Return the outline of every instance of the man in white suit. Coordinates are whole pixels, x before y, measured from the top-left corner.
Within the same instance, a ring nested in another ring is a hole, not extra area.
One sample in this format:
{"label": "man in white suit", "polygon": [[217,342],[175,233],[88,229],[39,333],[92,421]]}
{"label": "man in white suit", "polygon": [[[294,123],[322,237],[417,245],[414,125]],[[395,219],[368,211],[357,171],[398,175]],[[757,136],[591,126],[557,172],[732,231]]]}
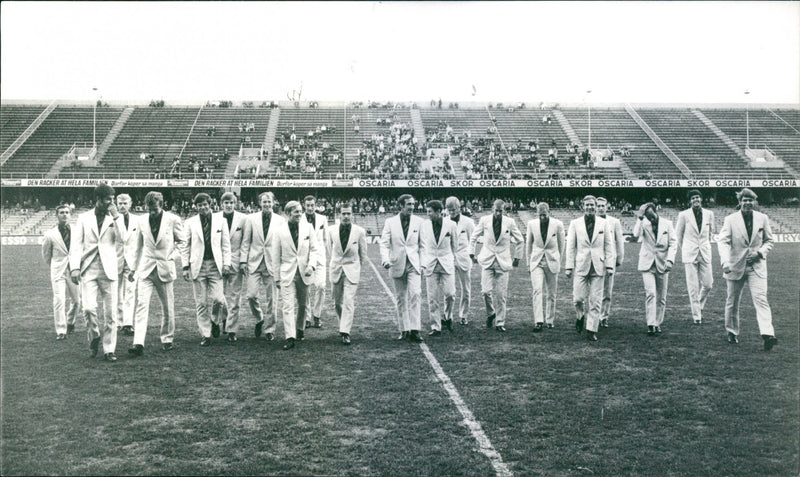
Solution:
{"label": "man in white suit", "polygon": [[412,195],[404,194],[397,198],[401,213],[386,220],[380,239],[380,249],[382,265],[385,269],[389,269],[394,283],[398,316],[398,328],[401,333],[398,339],[407,339],[414,342],[419,342],[423,341],[419,333],[421,326],[421,270],[419,249],[420,245],[420,234],[422,219],[412,214],[416,203]]}
{"label": "man in white suit", "polygon": [[[267,191],[260,194],[258,199],[262,210],[247,216],[239,257],[240,267],[247,272],[247,279],[246,283],[247,297],[251,311],[257,321],[255,327],[255,336],[259,338],[264,330],[267,341],[273,340],[276,327],[276,312],[279,300],[275,283],[279,279],[278,270],[273,269],[272,245],[276,230],[286,225],[286,220],[278,214],[273,213],[273,206],[275,198],[272,192]],[[260,295],[265,292],[265,301],[266,317],[260,303]],[[263,329],[266,318],[266,330]]]}
{"label": "man in white suit", "polygon": [[134,330],[133,347],[128,349],[128,353],[133,356],[143,356],[149,316],[150,303],[153,290],[157,293],[161,305],[162,317],[160,329],[160,340],[165,351],[173,349],[175,329],[174,294],[174,282],[177,277],[175,261],[179,256],[185,241],[181,219],[176,215],[163,210],[164,196],[159,192],[151,191],[145,196],[145,204],[149,214],[140,218],[136,252],[136,272],[138,277],[137,296],[134,319]]}
{"label": "man in white suit", "polygon": [[456,290],[460,295],[457,305],[459,321],[462,326],[468,324],[468,315],[471,298],[471,269],[474,263],[469,256],[474,255],[474,251],[471,247],[471,238],[474,232],[475,224],[471,218],[464,216],[461,212],[461,205],[459,199],[451,196],[446,199],[445,206],[448,212],[449,219],[456,224],[458,238],[455,253],[455,267]]}
{"label": "man in white suit", "polygon": [[316,270],[310,287],[308,293],[308,309],[313,320],[313,323],[307,320],[306,327],[321,328],[321,317],[325,296],[327,274],[326,271],[326,253],[324,245],[327,232],[327,217],[316,213],[316,204],[314,196],[309,195],[305,197],[303,203],[304,213],[300,219],[311,225],[314,231],[319,245],[320,263]]}
{"label": "man in white suit", "polygon": [[[505,332],[506,305],[508,282],[508,273],[512,267],[518,267],[520,259],[523,253],[524,241],[514,219],[503,215],[505,208],[505,202],[499,199],[494,201],[492,214],[482,217],[476,227],[469,246],[473,251],[481,238],[483,245],[477,257],[473,254],[471,258],[475,263],[479,263],[481,267],[481,289],[485,304],[487,317],[486,324],[487,328],[494,326],[496,331]],[[514,245],[513,261],[511,249]]]}
{"label": "man in white suit", "polygon": [[230,241],[231,259],[231,273],[223,276],[223,287],[225,298],[225,303],[221,312],[223,327],[223,332],[227,333],[229,343],[236,343],[238,339],[236,335],[239,328],[239,315],[242,290],[246,269],[240,266],[240,253],[246,219],[246,215],[235,210],[237,198],[232,192],[227,192],[222,195],[221,200],[222,211],[214,214],[224,220],[224,224],[228,231]]}
{"label": "man in white suit", "polygon": [[669,273],[673,266],[677,248],[677,239],[671,221],[658,216],[654,203],[646,203],[640,207],[637,222],[634,227],[633,235],[641,245],[639,256],[638,269],[642,274],[646,296],[645,307],[648,335],[652,336],[660,334],[665,312]]}
{"label": "man in white suit", "polygon": [[276,272],[276,287],[280,288],[284,330],[286,341],[283,349],[287,350],[293,348],[297,340],[303,340],[304,335],[308,287],[313,281],[315,271],[321,260],[316,234],[310,224],[301,221],[302,207],[298,201],[289,201],[284,210],[288,217],[287,223],[276,229],[272,247],[273,268]]}
{"label": "man in white suit", "polygon": [[429,200],[426,205],[429,220],[424,221],[421,227],[420,254],[422,270],[425,277],[431,330],[428,336],[439,336],[443,326],[452,332],[452,315],[455,292],[455,251],[457,247],[458,233],[456,224],[450,220],[442,216],[443,204],[437,200]]}
{"label": "man in white suit", "polygon": [[362,265],[369,260],[367,254],[366,233],[363,228],[352,223],[352,207],[348,204],[341,207],[339,222],[328,229],[326,246],[330,260],[330,280],[332,284],[335,308],[339,321],[339,333],[343,344],[351,345],[350,333],[353,322],[355,297],[360,279]]}
{"label": "man in white suit", "polygon": [[[69,255],[72,233],[72,228],[69,223],[70,215],[70,207],[66,205],[59,205],[56,210],[58,224],[53,228],[46,231],[42,245],[42,255],[44,262],[50,267],[50,276],[53,293],[53,308],[56,336],[56,340],[64,340],[67,334],[74,332],[75,322],[80,309],[81,302],[79,288],[70,278]],[[67,294],[72,302],[68,312],[65,311]]]}
{"label": "man in white suit", "polygon": [[534,332],[541,332],[546,322],[548,328],[553,328],[557,293],[557,281],[565,245],[565,235],[563,223],[559,220],[549,216],[549,205],[543,202],[537,205],[537,211],[539,218],[529,221],[527,225],[525,252],[529,265],[533,294]]}
{"label": "man in white suit", "polygon": [[135,276],[131,272],[135,267],[136,242],[139,231],[139,216],[130,213],[132,202],[131,197],[127,194],[119,194],[116,199],[119,215],[115,221],[122,238],[118,252],[120,259],[118,266],[119,273],[117,290],[118,302],[117,315],[118,323],[121,327],[119,331],[124,335],[132,336],[134,332],[133,327],[133,321],[136,291],[136,283]]}
{"label": "man in white suit", "polygon": [[[198,192],[193,201],[198,214],[186,220],[184,225],[186,232],[186,242],[181,252],[182,272],[184,280],[192,282],[198,327],[202,338],[199,346],[211,346],[211,336],[216,337],[220,336],[219,315],[225,304],[223,277],[231,274],[231,265],[230,242],[227,225],[221,216],[212,214],[210,195]],[[211,314],[209,313],[208,304],[210,298],[212,302]],[[233,333],[233,339],[228,339],[234,344],[236,339]]]}
{"label": "man in white suit", "polygon": [[702,313],[709,294],[713,286],[711,237],[715,232],[715,220],[713,212],[702,207],[702,196],[699,190],[690,190],[687,194],[691,204],[690,208],[679,213],[675,231],[679,247],[681,248],[681,260],[684,265],[687,287],[694,324],[700,325],[702,321]]}
{"label": "man in white suit", "polygon": [[[620,220],[613,216],[607,215],[607,200],[603,197],[598,197],[596,200],[597,205],[596,210],[596,215],[606,220],[608,228],[612,231],[610,235],[614,241],[614,245],[616,252],[616,257],[615,270],[619,268],[622,264],[624,259],[624,248],[625,240]],[[603,298],[601,308],[600,327],[609,328],[608,320],[612,303],[614,282],[615,274],[610,275],[606,274],[604,277],[604,287]]]}
{"label": "man in white suit", "polygon": [[773,328],[771,310],[767,297],[767,268],[766,259],[773,245],[773,236],[768,217],[764,214],[753,210],[757,196],[752,190],[744,188],[737,195],[741,210],[726,217],[717,240],[723,275],[727,282],[727,294],[725,312],[725,326],[728,333],[728,341],[732,344],[738,343],[739,326],[739,306],[744,285],[748,283],[753,301],[760,333],[763,339],[765,351],[770,351],[777,342]]}
{"label": "man in white suit", "polygon": [[[599,323],[603,293],[604,276],[613,274],[616,257],[615,246],[605,219],[596,216],[596,198],[588,194],[582,201],[584,216],[570,221],[567,237],[565,272],[567,277],[573,277],[573,301],[576,311],[576,331],[581,332],[586,328],[588,341],[597,341],[597,331]],[[588,301],[588,311],[586,305]]]}
{"label": "man in white suit", "polygon": [[[72,284],[81,283],[81,300],[87,325],[91,356],[96,357],[102,336],[104,360],[112,362],[118,360],[115,353],[117,337],[116,316],[117,301],[116,284],[118,277],[118,245],[122,238],[113,219],[118,215],[114,203],[114,189],[105,183],[100,183],[94,188],[95,207],[80,216],[73,230],[74,234],[71,239],[69,264]],[[98,318],[98,293],[103,303],[103,322],[101,330]]]}

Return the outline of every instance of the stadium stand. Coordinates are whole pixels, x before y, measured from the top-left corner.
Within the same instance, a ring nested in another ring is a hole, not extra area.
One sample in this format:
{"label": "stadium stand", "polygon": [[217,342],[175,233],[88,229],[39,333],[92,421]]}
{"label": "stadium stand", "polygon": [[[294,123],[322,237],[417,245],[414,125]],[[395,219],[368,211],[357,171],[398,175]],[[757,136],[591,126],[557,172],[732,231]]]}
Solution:
{"label": "stadium stand", "polygon": [[13,143],[15,139],[27,129],[31,122],[35,120],[44,109],[44,106],[20,106],[10,105],[0,108],[0,151],[4,151]]}

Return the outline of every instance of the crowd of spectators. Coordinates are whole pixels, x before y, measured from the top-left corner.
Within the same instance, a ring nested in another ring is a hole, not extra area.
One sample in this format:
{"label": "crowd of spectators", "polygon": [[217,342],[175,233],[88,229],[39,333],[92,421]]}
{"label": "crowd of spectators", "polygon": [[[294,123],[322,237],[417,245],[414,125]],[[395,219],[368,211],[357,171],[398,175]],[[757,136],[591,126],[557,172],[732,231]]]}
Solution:
{"label": "crowd of spectators", "polygon": [[[441,172],[421,168],[420,148],[412,124],[400,121],[397,113],[393,113],[387,117],[376,118],[377,131],[367,138],[363,138],[361,145],[357,148],[355,156],[348,168],[357,176],[362,178],[391,179],[433,178],[442,176]],[[354,128],[360,124],[360,115],[355,115],[350,119],[354,124]]]}
{"label": "crowd of spectators", "polygon": [[295,173],[319,175],[342,167],[343,152],[332,144],[332,139],[337,130],[335,126],[321,124],[311,128],[306,132],[298,131],[294,125],[279,134],[276,138],[273,147],[272,161],[275,166],[275,175],[280,176],[287,174]]}

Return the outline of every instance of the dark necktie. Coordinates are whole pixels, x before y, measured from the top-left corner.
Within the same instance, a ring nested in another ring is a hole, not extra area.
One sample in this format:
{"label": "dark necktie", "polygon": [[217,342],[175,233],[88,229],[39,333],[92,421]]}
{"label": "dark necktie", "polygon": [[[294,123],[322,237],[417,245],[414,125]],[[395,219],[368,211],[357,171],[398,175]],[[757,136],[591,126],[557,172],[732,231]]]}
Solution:
{"label": "dark necktie", "polygon": [[592,241],[595,222],[593,217],[585,216],[585,223],[588,237],[591,242],[591,239]]}
{"label": "dark necktie", "polygon": [[234,214],[232,213],[230,214],[223,214],[223,215],[227,222],[229,231],[230,232],[232,228],[232,222]]}
{"label": "dark necktie", "polygon": [[401,216],[401,222],[403,233],[404,240],[408,235],[408,231],[410,222],[410,216],[404,217],[406,216]]}
{"label": "dark necktie", "polygon": [[434,234],[435,240],[438,243],[441,232],[442,226],[442,220],[437,220],[439,221],[432,221],[433,230]]}
{"label": "dark necktie", "polygon": [[315,228],[315,214],[311,214],[313,215],[306,215],[307,222]]}
{"label": "dark necktie", "polygon": [[656,241],[658,240],[658,219],[654,220],[656,221],[651,222],[652,227],[654,236]]}
{"label": "dark necktie", "polygon": [[124,215],[124,222],[126,231],[129,230],[129,218],[130,218],[129,214],[125,214],[127,215]]}
{"label": "dark necktie", "polygon": [[265,241],[266,239],[269,228],[271,220],[271,213],[270,215],[264,214],[262,211],[262,230]]}
{"label": "dark necktie", "polygon": [[151,215],[149,219],[152,233],[154,241],[157,239],[159,232],[161,222],[162,214],[155,216]]}
{"label": "dark necktie", "polygon": [[545,241],[546,243],[547,237],[549,224],[549,220],[543,220],[541,221],[540,222],[540,230],[543,244]]}
{"label": "dark necktie", "polygon": [[697,226],[699,232],[702,230],[702,209],[698,210],[693,210],[693,211]]}
{"label": "dark necktie", "polygon": [[455,223],[459,223],[460,217],[460,213],[459,215],[452,217],[451,216],[451,220],[455,222]]}
{"label": "dark necktie", "polygon": [[297,247],[298,249],[298,238],[299,232],[298,228],[299,228],[297,223],[289,223],[289,227],[292,239],[296,249]]}
{"label": "dark necktie", "polygon": [[210,215],[206,217],[201,216],[201,222],[203,234],[204,246],[204,260],[213,259],[213,252],[211,248],[211,217]]}
{"label": "dark necktie", "polygon": [[105,219],[105,214],[103,215],[98,215],[96,212],[96,217],[98,230],[98,234],[101,232],[103,223],[104,223]]}
{"label": "dark necktie", "polygon": [[748,242],[749,242],[751,237],[752,237],[753,225],[753,217],[752,213],[748,214],[742,213],[743,216],[746,228]]}
{"label": "dark necktie", "polygon": [[349,239],[350,231],[350,225],[340,225],[339,236],[342,251],[346,250],[347,243]]}
{"label": "dark necktie", "polygon": [[495,242],[499,241],[500,239],[502,228],[502,217],[493,217],[493,229],[495,240]]}
{"label": "dark necktie", "polygon": [[70,233],[70,229],[69,225],[64,227],[59,227],[59,230],[61,234],[63,240],[68,251],[70,248],[70,240],[71,238]]}

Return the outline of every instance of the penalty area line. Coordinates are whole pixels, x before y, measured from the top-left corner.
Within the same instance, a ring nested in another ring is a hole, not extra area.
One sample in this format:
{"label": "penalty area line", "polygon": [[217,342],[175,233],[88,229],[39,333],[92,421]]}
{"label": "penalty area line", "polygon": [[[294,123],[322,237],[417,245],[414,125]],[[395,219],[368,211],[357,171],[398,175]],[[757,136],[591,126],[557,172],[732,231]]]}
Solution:
{"label": "penalty area line", "polygon": [[[462,423],[467,427],[478,444],[480,452],[489,459],[498,477],[509,477],[514,475],[503,461],[501,456],[483,430],[480,423],[469,409],[453,383],[444,371],[436,358],[425,343],[420,343],[420,348],[431,366],[436,376],[442,384],[449,397],[463,417]],[[392,301],[396,303],[394,294],[381,275],[379,270],[372,261],[368,260],[378,280]]]}

